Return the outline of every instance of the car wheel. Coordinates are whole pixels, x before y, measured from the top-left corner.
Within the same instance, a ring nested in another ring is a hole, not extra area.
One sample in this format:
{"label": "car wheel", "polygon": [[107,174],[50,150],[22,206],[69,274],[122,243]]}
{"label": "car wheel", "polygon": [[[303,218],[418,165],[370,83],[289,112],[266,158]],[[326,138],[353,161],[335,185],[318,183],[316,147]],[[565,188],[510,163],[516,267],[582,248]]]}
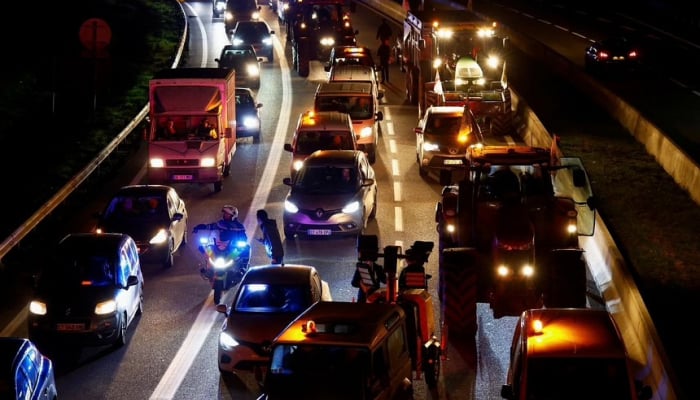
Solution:
{"label": "car wheel", "polygon": [[141,285],[141,293],[139,297],[139,301],[137,306],[136,315],[140,315],[139,316],[143,314],[143,285]]}
{"label": "car wheel", "polygon": [[174,263],[174,254],[173,256],[174,250],[174,244],[172,240],[172,238],[169,243],[168,250],[168,254],[167,252],[166,258],[163,263],[163,268],[168,269],[172,267]]}
{"label": "car wheel", "polygon": [[125,312],[119,320],[119,326],[116,340],[114,343],[114,347],[117,348],[123,347],[126,343],[127,337],[126,339],[127,323],[127,316]]}
{"label": "car wheel", "polygon": [[377,193],[375,192],[374,198],[374,202],[370,213],[369,215],[369,219],[374,219],[376,218],[377,208]]}
{"label": "car wheel", "polygon": [[260,141],[260,131],[256,132],[252,135],[253,143],[259,143]]}
{"label": "car wheel", "polygon": [[186,245],[188,242],[188,235],[187,224],[185,221],[183,229],[182,243],[181,246],[182,248],[182,245]]}
{"label": "car wheel", "polygon": [[223,182],[221,181],[216,181],[218,182],[214,182],[214,191],[218,193],[219,192],[221,192],[223,184]]}

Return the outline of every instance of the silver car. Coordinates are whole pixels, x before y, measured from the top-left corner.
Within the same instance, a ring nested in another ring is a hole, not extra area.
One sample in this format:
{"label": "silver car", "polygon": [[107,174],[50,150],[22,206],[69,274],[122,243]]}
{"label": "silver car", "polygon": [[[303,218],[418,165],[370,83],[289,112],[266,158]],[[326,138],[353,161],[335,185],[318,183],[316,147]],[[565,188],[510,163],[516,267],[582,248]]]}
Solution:
{"label": "silver car", "polygon": [[327,237],[341,235],[359,235],[367,225],[368,221],[376,216],[377,206],[377,186],[374,172],[365,153],[361,151],[345,150],[320,150],[313,153],[305,159],[303,165],[293,178],[285,178],[283,183],[291,187],[284,202],[283,226],[285,237],[290,238],[298,235]]}

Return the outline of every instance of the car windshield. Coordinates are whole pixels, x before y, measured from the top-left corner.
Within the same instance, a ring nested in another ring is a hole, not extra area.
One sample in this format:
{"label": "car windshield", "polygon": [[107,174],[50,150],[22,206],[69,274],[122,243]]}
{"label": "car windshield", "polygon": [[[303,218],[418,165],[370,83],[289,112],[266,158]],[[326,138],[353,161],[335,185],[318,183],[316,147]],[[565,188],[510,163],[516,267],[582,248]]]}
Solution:
{"label": "car windshield", "polygon": [[304,155],[309,155],[318,150],[334,149],[345,150],[354,150],[353,144],[349,135],[355,134],[351,132],[335,131],[298,131],[296,145],[294,152],[295,154]]}
{"label": "car windshield", "polygon": [[234,312],[276,313],[298,313],[306,309],[310,304],[310,299],[308,290],[302,285],[249,284],[244,284],[240,290],[234,308]]}
{"label": "car windshield", "polygon": [[365,120],[370,118],[374,115],[373,104],[371,96],[367,95],[359,96],[350,96],[343,95],[339,96],[317,96],[315,106],[317,111],[336,111],[344,113],[348,113],[353,120]]}
{"label": "car windshield", "polygon": [[253,99],[249,93],[236,93],[235,97],[236,99],[236,105],[237,107],[246,108],[253,108],[255,107],[255,103]]}
{"label": "car windshield", "polygon": [[425,133],[430,134],[444,136],[452,136],[458,134],[461,126],[462,116],[454,115],[440,115],[434,114],[426,121]]}
{"label": "car windshield", "polygon": [[165,199],[158,195],[147,195],[143,196],[118,196],[112,199],[105,211],[104,218],[108,220],[149,219],[157,220],[167,218],[167,211]]}
{"label": "car windshield", "polygon": [[369,352],[366,348],[345,346],[319,345],[279,345],[274,348],[271,360],[271,365],[265,385],[266,392],[276,398],[293,399],[301,398],[308,399],[358,399],[367,397],[365,393],[370,360]]}
{"label": "car windshield", "polygon": [[42,286],[46,285],[55,286],[74,286],[78,284],[81,286],[106,286],[115,284],[115,266],[111,258],[104,256],[87,254],[83,255],[69,254],[59,254],[56,262],[51,264],[42,274],[41,280]]}
{"label": "car windshield", "polygon": [[622,400],[631,399],[629,383],[626,372],[625,359],[587,358],[531,358],[528,362],[527,399],[563,399],[580,400],[597,399]]}
{"label": "car windshield", "polygon": [[303,191],[305,193],[323,195],[343,193],[353,193],[357,191],[359,187],[359,182],[357,172],[354,168],[348,168],[332,166],[304,166],[298,173],[295,178],[296,179],[294,189]]}

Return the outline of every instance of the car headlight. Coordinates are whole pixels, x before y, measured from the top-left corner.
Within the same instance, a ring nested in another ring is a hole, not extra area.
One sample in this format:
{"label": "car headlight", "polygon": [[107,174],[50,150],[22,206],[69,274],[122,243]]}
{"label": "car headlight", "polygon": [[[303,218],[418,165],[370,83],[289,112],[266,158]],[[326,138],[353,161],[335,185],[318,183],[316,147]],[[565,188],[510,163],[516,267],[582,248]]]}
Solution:
{"label": "car headlight", "polygon": [[372,137],[372,127],[365,127],[361,129],[360,134],[360,138]]}
{"label": "car headlight", "polygon": [[111,314],[115,312],[117,308],[117,302],[112,299],[107,301],[99,303],[95,306],[95,314],[98,315],[104,315]]}
{"label": "car headlight", "polygon": [[293,214],[298,212],[300,210],[299,209],[295,204],[288,200],[285,200],[284,207],[285,211]]}
{"label": "car headlight", "polygon": [[161,244],[167,241],[168,235],[167,231],[164,229],[160,229],[155,236],[150,239],[149,243],[152,244]]}
{"label": "car headlight", "polygon": [[265,44],[267,46],[271,46],[272,44],[272,39],[268,37],[268,38],[263,39],[263,44]]}
{"label": "car headlight", "polygon": [[252,129],[260,127],[259,126],[259,121],[257,118],[248,116],[243,118],[243,126],[248,129]]}
{"label": "car headlight", "polygon": [[494,69],[498,68],[499,67],[501,63],[499,57],[495,56],[489,56],[486,61],[486,64],[489,68]]}
{"label": "car headlight", "polygon": [[211,157],[206,157],[201,159],[200,164],[201,167],[213,167],[216,165],[216,161],[215,158]]}
{"label": "car headlight", "polygon": [[246,65],[246,71],[249,77],[255,77],[259,76],[260,70],[259,71],[259,66],[256,64],[250,64]]}
{"label": "car headlight", "polygon": [[478,85],[482,86],[486,84],[486,80],[483,78],[479,78],[474,81],[475,84]]}
{"label": "car headlight", "polygon": [[294,171],[299,171],[303,165],[303,160],[296,160],[294,161],[293,162],[292,167]]}
{"label": "car headlight", "polygon": [[334,38],[330,37],[322,37],[320,41],[321,45],[326,46],[332,46],[336,43],[335,42]]}
{"label": "car headlight", "polygon": [[29,311],[31,314],[38,315],[46,315],[47,311],[47,308],[46,303],[38,301],[34,300],[36,301],[31,301],[29,307]]}
{"label": "car headlight", "polygon": [[165,164],[164,159],[160,158],[151,158],[150,160],[150,164],[151,168],[163,168]]}
{"label": "car headlight", "polygon": [[430,152],[433,151],[438,151],[439,149],[439,145],[434,143],[428,142],[424,142],[423,145],[423,150],[426,151]]}
{"label": "car headlight", "polygon": [[258,20],[260,17],[260,13],[258,12],[254,12],[251,16],[252,19],[254,20]]}
{"label": "car headlight", "polygon": [[352,213],[356,212],[360,209],[360,205],[359,201],[353,201],[345,206],[342,210],[343,213]]}
{"label": "car headlight", "polygon": [[232,44],[236,46],[243,44],[245,42],[241,39],[236,37],[233,37],[231,40]]}
{"label": "car headlight", "polygon": [[230,351],[234,348],[238,346],[239,344],[232,336],[225,332],[221,332],[219,338],[219,344],[222,349],[226,351]]}

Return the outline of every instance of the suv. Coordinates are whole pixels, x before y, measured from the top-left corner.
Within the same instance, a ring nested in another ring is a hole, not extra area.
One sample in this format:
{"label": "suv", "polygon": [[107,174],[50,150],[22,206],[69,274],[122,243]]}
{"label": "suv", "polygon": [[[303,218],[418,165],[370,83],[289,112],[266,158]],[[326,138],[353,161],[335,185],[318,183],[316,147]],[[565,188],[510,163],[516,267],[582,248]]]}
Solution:
{"label": "suv", "polygon": [[601,398],[639,400],[651,398],[651,389],[635,379],[621,334],[611,314],[607,310],[579,308],[551,308],[525,310],[516,325],[510,351],[510,365],[508,369],[506,384],[502,386],[501,397],[512,400],[537,398],[558,399],[570,398],[585,399]]}
{"label": "suv", "polygon": [[378,122],[383,120],[383,112],[379,110],[379,105],[376,92],[376,86],[369,81],[332,81],[319,84],[314,99],[314,108],[317,112],[326,111],[337,111],[349,114],[353,126],[359,149],[366,153],[371,164],[375,164],[378,139]]}
{"label": "suv", "polygon": [[453,169],[457,166],[465,165],[467,147],[483,143],[483,136],[474,116],[468,107],[458,106],[431,106],[426,111],[414,130],[416,135],[416,158],[421,176],[426,176],[429,169],[437,170],[444,169]]}
{"label": "suv", "polygon": [[250,44],[242,44],[237,46],[231,45],[225,45],[222,49],[219,57],[214,59],[219,68],[236,69],[236,74],[235,79],[236,83],[236,87],[243,87],[257,89],[260,87],[260,62],[264,59],[257,57],[255,48]]}
{"label": "suv", "polygon": [[296,172],[300,169],[304,159],[317,150],[335,149],[340,150],[357,150],[358,146],[354,133],[351,119],[348,114],[335,111],[324,111],[320,112],[308,111],[300,114],[295,132],[291,143],[285,143],[284,149],[292,153],[292,159],[290,167],[290,174],[293,178]]}
{"label": "suv", "polygon": [[355,400],[378,399],[413,399],[411,358],[409,350],[414,344],[408,341],[407,315],[401,306],[395,304],[343,302],[319,302],[313,305],[286,327],[272,342],[270,367],[264,383],[264,394],[259,399],[270,400],[293,399],[350,399]]}

